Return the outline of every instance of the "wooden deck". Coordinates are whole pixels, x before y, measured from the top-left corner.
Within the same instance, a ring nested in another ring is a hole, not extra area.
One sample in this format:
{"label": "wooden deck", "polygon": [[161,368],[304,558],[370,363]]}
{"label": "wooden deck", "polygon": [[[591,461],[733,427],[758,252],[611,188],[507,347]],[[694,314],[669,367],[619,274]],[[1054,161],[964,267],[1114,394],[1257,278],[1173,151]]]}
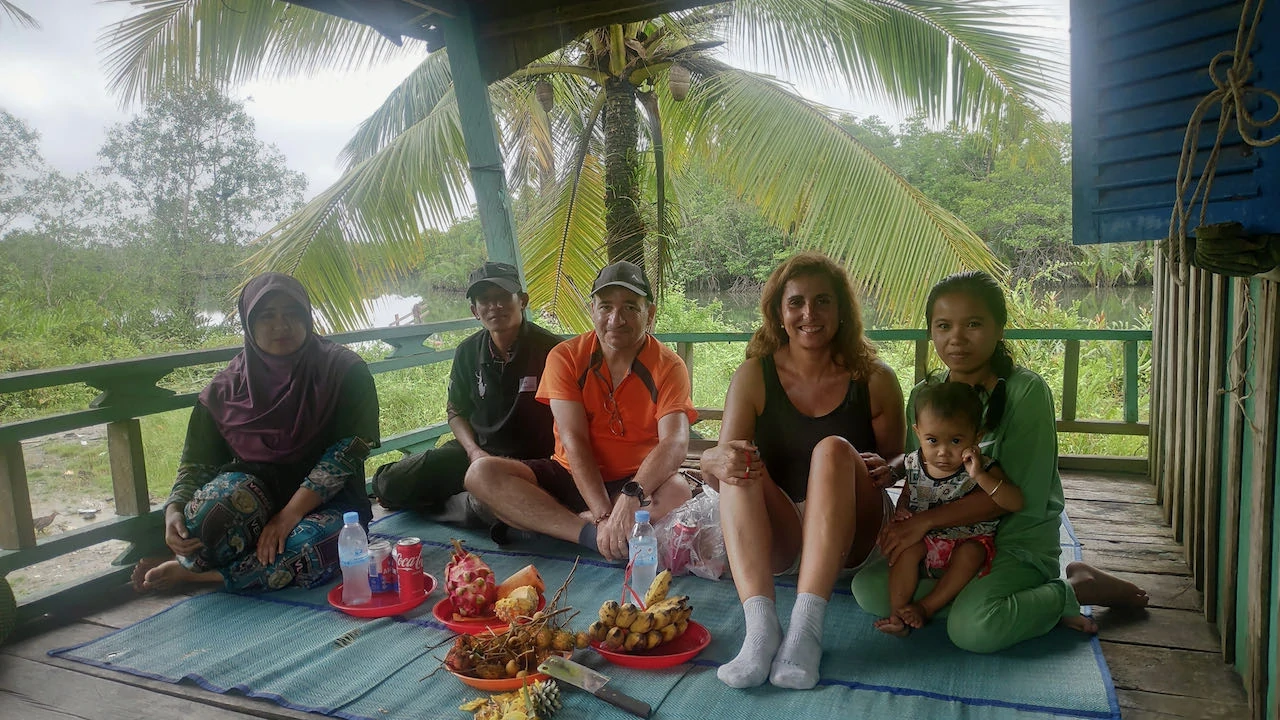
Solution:
{"label": "wooden deck", "polygon": [[[1152,594],[1150,611],[1129,616],[1099,611],[1102,646],[1117,688],[1124,719],[1151,720],[1166,718],[1238,718],[1247,716],[1246,696],[1237,673],[1222,663],[1217,632],[1204,621],[1202,594],[1195,589],[1183,556],[1155,501],[1153,487],[1142,477],[1064,472],[1068,511],[1084,548],[1085,560],[1141,584]],[[27,628],[0,648],[0,717],[28,720],[140,718],[155,720],[233,718],[313,718],[318,716],[289,710],[265,701],[209,692],[191,684],[173,685],[48,657],[45,651],[91,640],[154,614],[186,596],[162,597],[131,597],[57,628]]]}

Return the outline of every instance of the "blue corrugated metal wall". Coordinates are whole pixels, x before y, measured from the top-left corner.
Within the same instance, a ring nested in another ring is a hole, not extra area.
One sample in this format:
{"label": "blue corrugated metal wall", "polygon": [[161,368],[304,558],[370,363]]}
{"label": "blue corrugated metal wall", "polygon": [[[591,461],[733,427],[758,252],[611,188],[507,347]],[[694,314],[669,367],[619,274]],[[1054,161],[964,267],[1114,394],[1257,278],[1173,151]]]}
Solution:
{"label": "blue corrugated metal wall", "polygon": [[[1084,244],[1152,240],[1167,238],[1185,127],[1197,103],[1214,88],[1207,67],[1217,52],[1233,49],[1242,3],[1207,0],[1073,0],[1071,7],[1072,39],[1073,205],[1074,242]],[[1243,143],[1233,129],[1227,136],[1211,195],[1209,222],[1240,221],[1252,232],[1280,232],[1280,146],[1256,151]],[[1280,7],[1269,7],[1263,17],[1253,58],[1258,69],[1253,81],[1264,87],[1280,91],[1280,43],[1268,38],[1280,38]],[[1219,115],[1216,107],[1206,118],[1198,143],[1203,152],[1211,147]],[[1275,108],[1265,107],[1261,113],[1268,117]],[[1197,174],[1207,153],[1200,153]]]}

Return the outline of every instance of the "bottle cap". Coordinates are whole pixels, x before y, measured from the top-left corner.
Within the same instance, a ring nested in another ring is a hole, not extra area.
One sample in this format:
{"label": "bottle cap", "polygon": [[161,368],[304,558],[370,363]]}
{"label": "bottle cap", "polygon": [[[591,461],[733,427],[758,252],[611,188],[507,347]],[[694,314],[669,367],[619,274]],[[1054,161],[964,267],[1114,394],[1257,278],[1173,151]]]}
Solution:
{"label": "bottle cap", "polygon": [[650,512],[647,510],[636,510],[635,513],[635,521],[638,523],[646,523],[650,522]]}
{"label": "bottle cap", "polygon": [[359,516],[357,512],[345,512],[343,516],[343,520],[344,524],[359,524]]}

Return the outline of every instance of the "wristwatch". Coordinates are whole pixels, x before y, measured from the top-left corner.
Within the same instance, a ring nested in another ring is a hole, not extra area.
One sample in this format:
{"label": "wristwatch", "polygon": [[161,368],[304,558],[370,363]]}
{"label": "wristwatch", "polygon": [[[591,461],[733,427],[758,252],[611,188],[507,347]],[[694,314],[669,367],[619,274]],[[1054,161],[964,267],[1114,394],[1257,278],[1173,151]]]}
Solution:
{"label": "wristwatch", "polygon": [[646,495],[641,485],[634,480],[630,480],[623,485],[621,489],[621,493],[627,496],[637,498],[639,503],[640,507],[645,507],[651,504],[651,500]]}

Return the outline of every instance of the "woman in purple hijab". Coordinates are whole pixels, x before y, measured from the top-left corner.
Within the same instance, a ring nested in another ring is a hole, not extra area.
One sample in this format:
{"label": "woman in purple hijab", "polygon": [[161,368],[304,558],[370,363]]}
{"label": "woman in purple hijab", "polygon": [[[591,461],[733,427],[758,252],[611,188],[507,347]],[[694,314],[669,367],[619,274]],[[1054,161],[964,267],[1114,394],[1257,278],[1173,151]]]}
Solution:
{"label": "woman in purple hijab", "polygon": [[222,582],[226,588],[241,591],[273,590],[292,585],[311,588],[331,580],[338,568],[337,539],[344,511],[357,511],[366,526],[372,512],[365,490],[364,459],[379,442],[377,394],[372,377],[364,361],[352,351],[315,334],[309,298],[303,286],[288,275],[269,273],[254,277],[241,292],[238,309],[245,332],[244,349],[204,388],[192,413],[176,481],[165,507],[165,541],[176,556],[170,560],[143,560],[134,571],[134,584],[139,590],[164,589],[185,582]]}

